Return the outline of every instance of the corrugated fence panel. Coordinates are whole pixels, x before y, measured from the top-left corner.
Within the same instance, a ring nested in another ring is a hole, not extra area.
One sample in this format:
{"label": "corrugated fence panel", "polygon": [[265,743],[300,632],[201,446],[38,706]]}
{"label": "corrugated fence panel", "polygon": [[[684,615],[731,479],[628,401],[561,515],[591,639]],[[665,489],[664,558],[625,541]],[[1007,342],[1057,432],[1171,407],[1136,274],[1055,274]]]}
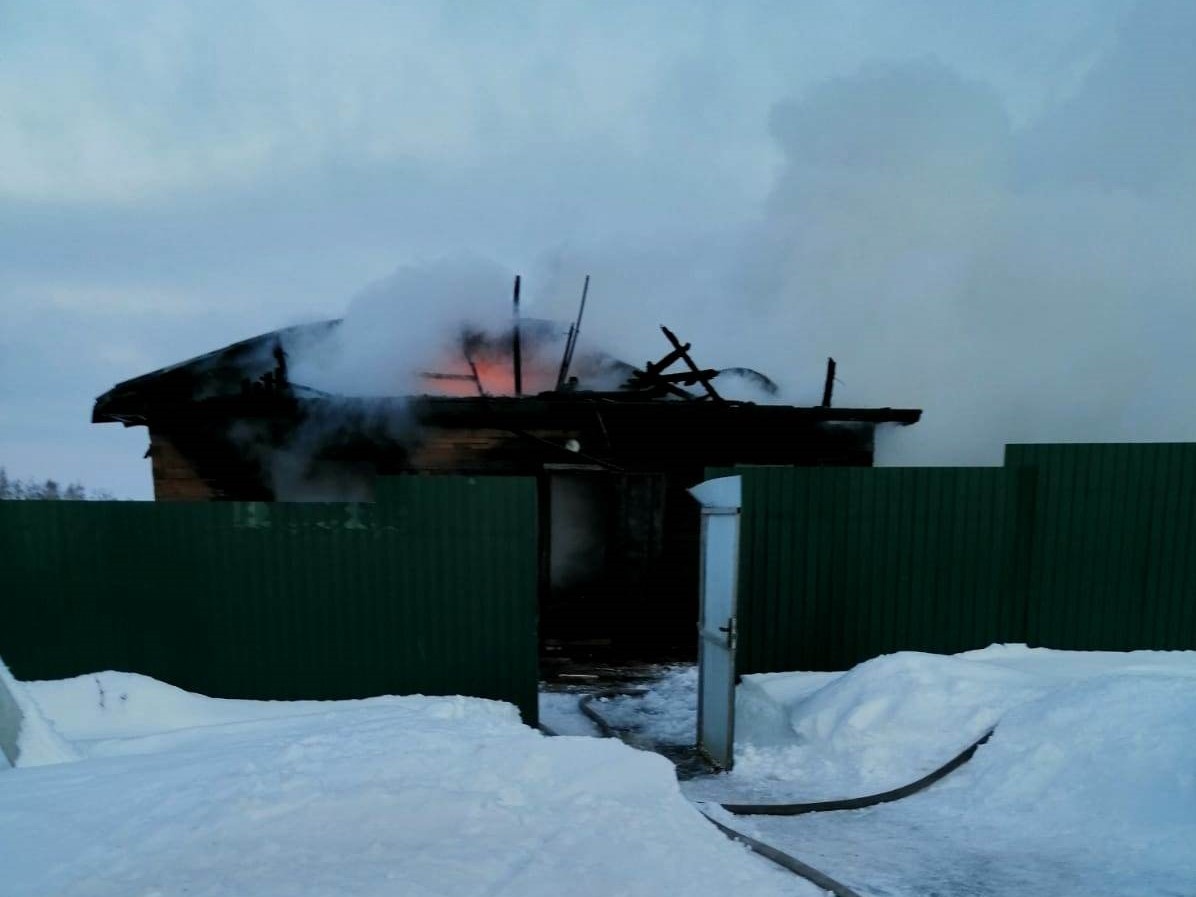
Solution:
{"label": "corrugated fence panel", "polygon": [[1063,648],[1120,650],[1137,648],[1196,649],[1196,476],[1196,444],[1077,444],[1073,445],[1010,445],[1005,452],[1008,468],[1035,470],[1037,480],[1027,597],[1028,639],[1032,644]]}
{"label": "corrugated fence panel", "polygon": [[1196,444],[1009,445],[1004,469],[745,468],[734,472],[744,476],[739,622],[739,669],[743,673],[790,669],[843,669],[867,658],[897,650],[951,652],[1008,641],[1082,650],[1196,649]]}
{"label": "corrugated fence panel", "polygon": [[527,478],[399,477],[382,481],[377,504],[148,503],[0,502],[0,559],[6,584],[0,602],[0,653],[20,679],[60,678],[105,669],[133,670],[209,696],[269,699],[334,699],[386,694],[466,694],[512,701],[530,723],[536,720],[537,654],[537,548],[535,482]]}
{"label": "corrugated fence panel", "polygon": [[990,468],[929,469],[805,468],[743,468],[744,496],[740,575],[738,667],[741,673],[796,669],[813,670],[845,669],[869,657],[897,650],[952,652],[1023,638],[1024,616],[1013,599],[1019,567],[1014,522],[1023,501],[1017,472]]}

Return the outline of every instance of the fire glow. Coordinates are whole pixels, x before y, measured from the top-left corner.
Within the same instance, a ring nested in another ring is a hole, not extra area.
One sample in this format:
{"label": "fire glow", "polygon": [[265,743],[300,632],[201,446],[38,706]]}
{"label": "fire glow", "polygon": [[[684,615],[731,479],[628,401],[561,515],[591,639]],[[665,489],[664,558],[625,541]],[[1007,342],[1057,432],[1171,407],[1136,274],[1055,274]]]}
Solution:
{"label": "fire glow", "polygon": [[[516,275],[513,289],[513,324],[511,330],[497,337],[468,327],[463,328],[459,341],[459,353],[445,358],[436,372],[425,372],[422,377],[432,393],[452,397],[479,395],[517,396],[526,393],[533,394],[563,388],[566,384],[587,301],[590,279],[587,274],[584,282],[578,315],[565,336],[564,352],[558,366],[545,355],[549,348],[555,349],[561,335],[552,323],[541,321],[522,322],[520,308],[521,277]],[[530,353],[525,359],[525,344]]]}
{"label": "fire glow", "polygon": [[495,348],[468,358],[450,356],[437,366],[436,371],[423,374],[422,379],[429,394],[451,397],[464,397],[480,395],[513,396],[521,392],[533,394],[553,389],[556,383],[556,367],[546,359],[535,355],[522,357],[522,390],[517,392],[515,384],[515,365],[513,352],[503,352]]}

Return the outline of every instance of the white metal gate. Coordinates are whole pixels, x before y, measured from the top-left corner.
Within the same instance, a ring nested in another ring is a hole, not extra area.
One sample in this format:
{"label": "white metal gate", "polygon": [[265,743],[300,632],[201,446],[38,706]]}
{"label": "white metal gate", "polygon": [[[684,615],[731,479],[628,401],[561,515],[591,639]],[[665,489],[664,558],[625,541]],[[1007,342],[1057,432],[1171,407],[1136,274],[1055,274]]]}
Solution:
{"label": "white metal gate", "polygon": [[717,767],[728,771],[733,766],[736,619],[741,491],[741,477],[725,477],[701,483],[690,491],[701,504],[701,569],[699,634],[698,749]]}

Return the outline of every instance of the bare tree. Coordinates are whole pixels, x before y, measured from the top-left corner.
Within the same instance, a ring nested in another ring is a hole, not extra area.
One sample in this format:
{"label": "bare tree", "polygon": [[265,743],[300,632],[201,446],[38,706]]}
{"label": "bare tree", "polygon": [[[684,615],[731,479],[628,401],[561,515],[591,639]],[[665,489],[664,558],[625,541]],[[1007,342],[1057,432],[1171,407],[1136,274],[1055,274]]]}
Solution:
{"label": "bare tree", "polygon": [[9,478],[4,467],[0,466],[0,500],[64,500],[71,501],[94,500],[113,500],[115,496],[104,490],[88,490],[80,483],[71,483],[62,488],[56,480],[48,479],[42,482]]}

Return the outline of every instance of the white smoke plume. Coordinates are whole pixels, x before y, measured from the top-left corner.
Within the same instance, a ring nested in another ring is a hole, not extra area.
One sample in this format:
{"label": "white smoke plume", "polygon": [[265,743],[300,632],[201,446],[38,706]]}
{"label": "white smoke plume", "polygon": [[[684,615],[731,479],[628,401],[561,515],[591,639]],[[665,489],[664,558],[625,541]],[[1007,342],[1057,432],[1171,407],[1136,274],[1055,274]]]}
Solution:
{"label": "white smoke plume", "polygon": [[511,318],[510,298],[513,276],[498,263],[475,256],[460,256],[400,267],[393,275],[364,289],[351,301],[341,325],[326,339],[305,347],[294,347],[291,374],[293,381],[336,394],[390,396],[417,393],[426,386],[419,376],[424,371],[438,369],[446,358],[457,359],[462,326],[468,324],[484,330],[496,330],[509,325]]}
{"label": "white smoke plume", "polygon": [[[881,460],[887,463],[996,464],[1007,441],[1196,440],[1196,413],[1186,400],[1196,385],[1196,355],[1188,348],[1196,313],[1196,63],[1196,4],[1172,0],[1142,4],[1126,19],[1115,41],[1070,94],[1016,125],[996,91],[933,60],[878,62],[777,104],[768,123],[783,160],[775,185],[755,224],[662,240],[613,236],[605,243],[556,247],[526,268],[527,313],[566,322],[573,317],[583,274],[595,278],[581,342],[639,364],[668,350],[655,326],[664,322],[692,343],[700,364],[755,366],[782,384],[784,401],[811,405],[819,400],[826,356],[839,361],[836,405],[923,407],[924,423],[881,439]],[[435,359],[456,335],[462,319],[498,327],[508,322],[511,271],[486,261],[453,259],[405,269],[353,302],[334,353],[303,358],[294,378],[337,391],[397,393],[415,387],[409,376]]]}
{"label": "white smoke plume", "polygon": [[771,201],[760,268],[774,278],[770,315],[801,323],[802,356],[835,354],[844,369],[840,400],[854,404],[916,404],[928,409],[924,424],[894,440],[893,462],[998,463],[1004,442],[1196,439],[1196,417],[1181,400],[1196,382],[1196,359],[1185,345],[1195,311],[1196,258],[1186,243],[1196,224],[1196,65],[1180,34],[1196,34],[1196,6],[1175,3],[1144,5],[1125,24],[1119,42],[1072,96],[1021,131],[1011,129],[993,93],[929,62],[874,67],[776,109],[772,124],[788,163]]}

